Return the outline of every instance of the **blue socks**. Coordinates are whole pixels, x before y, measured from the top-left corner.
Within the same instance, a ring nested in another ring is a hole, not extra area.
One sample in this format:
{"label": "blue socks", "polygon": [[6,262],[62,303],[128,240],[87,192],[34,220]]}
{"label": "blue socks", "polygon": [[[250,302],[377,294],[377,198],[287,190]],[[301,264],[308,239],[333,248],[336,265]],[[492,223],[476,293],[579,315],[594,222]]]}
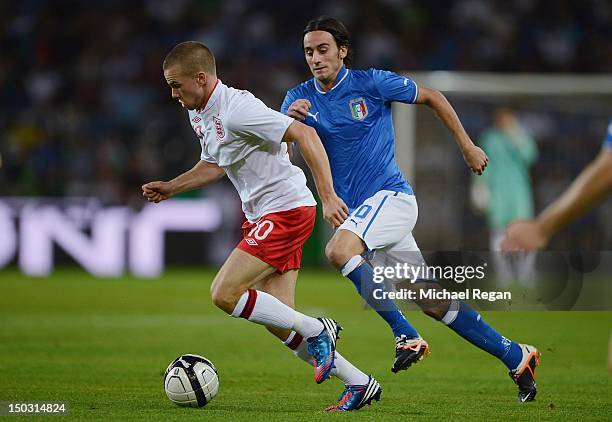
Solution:
{"label": "blue socks", "polygon": [[375,283],[373,280],[373,269],[361,256],[357,255],[349,260],[341,269],[342,275],[348,278],[352,281],[360,295],[388,324],[397,338],[404,334],[408,338],[415,338],[420,336],[415,328],[408,322],[393,300],[386,298],[377,299],[373,296],[374,290],[379,289],[386,291],[384,283]]}
{"label": "blue socks", "polygon": [[497,357],[511,370],[516,369],[522,358],[522,350],[518,344],[509,340],[501,335],[483,320],[480,315],[465,303],[454,300],[452,300],[449,309],[442,319],[442,322],[472,344]]}
{"label": "blue socks", "polygon": [[[516,369],[522,358],[522,350],[518,344],[504,337],[484,321],[481,316],[467,304],[459,301],[453,300],[442,320],[446,325],[472,344],[498,358],[511,370]],[[419,337],[418,332],[406,319],[393,300],[386,298],[376,299],[381,295],[374,296],[374,290],[386,291],[384,283],[373,282],[373,269],[361,256],[357,255],[350,259],[341,269],[341,274],[352,281],[360,295],[388,324],[396,337],[403,335],[409,338]]]}

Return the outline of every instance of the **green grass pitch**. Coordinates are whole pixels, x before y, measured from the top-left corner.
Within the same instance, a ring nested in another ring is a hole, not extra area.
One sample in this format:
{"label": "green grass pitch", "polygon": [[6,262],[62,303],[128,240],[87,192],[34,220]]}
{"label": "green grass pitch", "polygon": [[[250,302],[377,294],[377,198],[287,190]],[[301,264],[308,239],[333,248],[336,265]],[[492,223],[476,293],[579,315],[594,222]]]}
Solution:
{"label": "green grass pitch", "polygon": [[[516,400],[517,391],[500,362],[465,342],[452,331],[414,310],[407,315],[429,342],[433,353],[426,359],[401,374],[390,373],[394,342],[390,331],[374,312],[364,311],[351,283],[332,272],[304,269],[298,282],[297,307],[307,314],[332,316],[344,326],[338,350],[364,371],[375,375],[383,387],[382,401],[353,414],[327,414],[321,410],[335,401],[343,386],[336,378],[316,386],[311,369],[261,327],[224,314],[212,306],[208,290],[214,273],[210,270],[170,269],[163,278],[155,280],[116,279],[99,281],[78,270],[57,270],[51,278],[30,279],[13,270],[0,271],[0,401],[67,401],[70,405],[70,419],[133,420],[324,420],[349,418],[362,420],[440,419],[527,419],[608,420],[612,417],[612,378],[605,369],[612,318],[611,312],[485,312],[486,319],[508,337],[537,346],[543,353],[537,379],[539,389],[536,403],[519,404]],[[168,363],[182,353],[201,354],[215,362],[220,374],[219,395],[204,409],[179,408],[166,399],[161,378]]]}

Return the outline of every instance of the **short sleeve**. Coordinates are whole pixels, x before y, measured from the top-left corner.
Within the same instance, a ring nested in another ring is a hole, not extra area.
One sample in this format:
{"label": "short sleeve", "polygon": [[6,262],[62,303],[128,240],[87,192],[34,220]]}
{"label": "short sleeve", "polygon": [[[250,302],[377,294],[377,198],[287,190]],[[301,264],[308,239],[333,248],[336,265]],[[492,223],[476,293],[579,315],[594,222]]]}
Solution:
{"label": "short sleeve", "polygon": [[266,143],[280,144],[287,129],[295,120],[279,112],[268,107],[260,100],[256,98],[249,93],[244,94],[240,94],[242,97],[238,99],[236,105],[232,110],[227,126],[228,130],[239,137],[250,138],[256,138]]}
{"label": "short sleeve", "polygon": [[604,139],[603,144],[603,148],[605,148],[611,150],[612,150],[612,121],[610,121],[607,131],[606,136]]}
{"label": "short sleeve", "polygon": [[206,145],[203,138],[200,138],[201,150],[201,152],[200,159],[207,162],[215,164],[218,164],[216,160],[207,152]]}
{"label": "short sleeve", "polygon": [[296,99],[296,96],[292,90],[288,91],[287,92],[287,93],[281,107],[281,113],[286,115],[288,111],[288,109],[291,105]]}
{"label": "short sleeve", "polygon": [[395,101],[405,103],[411,104],[416,101],[418,94],[418,86],[412,79],[399,75],[393,72],[374,69],[370,70],[374,82],[377,89],[384,101],[389,102]]}

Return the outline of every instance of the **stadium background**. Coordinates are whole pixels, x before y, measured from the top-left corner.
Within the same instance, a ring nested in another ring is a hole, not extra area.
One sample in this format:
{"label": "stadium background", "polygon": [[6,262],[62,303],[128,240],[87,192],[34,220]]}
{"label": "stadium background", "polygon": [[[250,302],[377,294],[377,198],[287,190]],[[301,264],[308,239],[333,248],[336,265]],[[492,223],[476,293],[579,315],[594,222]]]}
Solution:
{"label": "stadium background", "polygon": [[[381,67],[409,73],[440,70],[492,72],[605,73],[612,71],[611,5],[603,1],[568,2],[519,0],[510,2],[464,1],[309,2],[309,7],[298,7],[285,1],[181,1],[107,2],[33,1],[2,5],[0,96],[0,197],[95,197],[106,205],[126,205],[137,211],[144,206],[139,187],[148,180],[167,180],[196,162],[199,146],[183,111],[171,98],[159,65],[167,51],[180,40],[197,39],[206,42],[217,55],[220,78],[227,84],[248,89],[274,108],[279,108],[287,89],[310,77],[301,50],[301,31],[310,17],[325,13],[343,18],[352,33],[355,68]],[[601,102],[576,109],[554,103],[556,98],[544,98],[547,107],[542,111],[533,100],[491,98],[479,103],[450,96],[474,141],[489,124],[489,113],[499,104],[515,106],[523,121],[535,133],[541,157],[532,169],[537,210],[557,196],[598,150],[612,107],[609,95]],[[471,211],[468,199],[469,175],[451,137],[435,123],[429,123],[417,138],[414,169],[410,169],[422,211],[415,233],[423,250],[487,249],[488,243],[485,219]],[[223,206],[222,236],[168,237],[167,258],[170,264],[219,264],[239,236],[240,204],[227,179],[217,186],[187,195],[213,198]],[[568,249],[575,247],[598,250],[612,241],[609,206],[588,215],[554,240],[553,248]],[[307,263],[324,263],[320,245],[329,235],[320,224],[316,245],[311,244],[306,253]],[[420,120],[429,122],[434,114],[422,108]],[[58,260],[66,262],[60,249]]]}
{"label": "stadium background", "polygon": [[[380,67],[408,73],[435,71],[486,72],[501,75],[533,73],[579,75],[612,73],[612,5],[606,1],[467,0],[463,1],[311,1],[304,5],[283,1],[44,1],[0,2],[0,228],[0,292],[4,325],[0,331],[2,384],[0,399],[73,399],[75,410],[82,418],[97,414],[122,418],[133,417],[135,409],[160,419],[160,407],[165,419],[185,416],[165,403],[158,372],[179,353],[199,352],[208,356],[235,379],[222,379],[218,402],[219,418],[250,415],[228,403],[232,395],[244,398],[265,419],[268,410],[288,417],[302,409],[291,392],[301,388],[305,367],[295,374],[290,354],[276,356],[278,368],[291,374],[288,385],[282,375],[266,372],[268,353],[254,356],[240,349],[226,354],[222,345],[241,337],[263,349],[275,346],[264,333],[223,318],[207,301],[207,289],[214,270],[237,241],[242,215],[238,198],[228,181],[182,197],[212,199],[223,217],[215,232],[167,233],[164,262],[170,267],[163,277],[146,283],[127,276],[111,283],[88,276],[62,248],[54,247],[56,271],[47,278],[27,278],[18,269],[23,211],[49,204],[59,210],[85,237],[91,234],[90,217],[103,208],[121,206],[140,214],[145,206],[139,187],[149,180],[166,180],[193,166],[200,148],[182,109],[172,100],[160,68],[164,56],[177,42],[190,39],[205,41],[217,55],[219,77],[228,85],[248,89],[273,108],[279,108],[287,89],[310,77],[301,50],[301,31],[309,19],[323,13],[341,18],[351,30],[356,68]],[[476,367],[482,355],[440,332],[444,329],[411,312],[417,324],[432,324],[428,330],[442,362],[415,368],[414,376],[425,383],[412,399],[415,411],[381,413],[377,416],[443,416],[604,417],[612,410],[610,380],[604,373],[605,346],[610,327],[610,312],[592,313],[494,315],[490,318],[513,336],[537,319],[530,341],[548,344],[548,394],[533,412],[509,405],[507,383],[483,397],[493,382],[478,370],[489,367],[501,370],[490,360]],[[532,169],[536,210],[540,210],[560,193],[598,151],[612,111],[611,97],[494,97],[476,99],[448,95],[475,142],[497,105],[510,104],[535,136],[541,157]],[[487,249],[488,237],[484,216],[472,212],[468,199],[470,176],[452,140],[426,108],[420,112],[413,180],[421,208],[415,236],[423,250]],[[350,285],[333,272],[312,270],[302,272],[298,300],[309,310],[340,314],[350,328],[368,330],[368,348],[382,355],[372,370],[387,371],[388,338],[373,315],[359,323],[350,321],[358,304]],[[553,239],[552,249],[608,250],[612,242],[612,221],[609,201]],[[320,222],[305,254],[306,263],[326,267],[321,248],[331,232]],[[472,387],[448,378],[448,373],[474,378],[481,407],[464,408]],[[318,409],[333,389],[325,385],[318,393],[302,393],[306,409]],[[347,336],[345,345],[358,362],[371,362],[358,338]],[[389,401],[404,399],[401,379],[383,379]],[[14,356],[29,359],[25,380],[11,372],[19,363]],[[566,359],[584,354],[577,381]],[[443,390],[458,395],[440,407],[432,397]],[[115,388],[120,382],[144,406],[135,406]],[[565,348],[559,326],[574,334],[572,345]],[[566,387],[571,384],[590,398],[584,403]],[[343,296],[321,304],[322,292]],[[264,374],[268,377],[268,388],[253,381]],[[473,361],[474,366],[455,367],[458,361]],[[282,390],[271,402],[268,392]],[[35,385],[38,394],[22,393]]]}

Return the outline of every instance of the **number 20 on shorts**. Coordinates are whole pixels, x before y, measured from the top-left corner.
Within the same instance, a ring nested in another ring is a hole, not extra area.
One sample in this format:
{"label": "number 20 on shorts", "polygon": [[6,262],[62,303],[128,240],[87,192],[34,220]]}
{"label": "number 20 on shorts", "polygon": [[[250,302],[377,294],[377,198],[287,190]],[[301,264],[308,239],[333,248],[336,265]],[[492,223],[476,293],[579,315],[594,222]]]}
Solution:
{"label": "number 20 on shorts", "polygon": [[262,240],[266,239],[274,227],[274,223],[269,220],[264,220],[257,223],[253,229],[248,233],[247,237],[253,237],[257,240]]}

